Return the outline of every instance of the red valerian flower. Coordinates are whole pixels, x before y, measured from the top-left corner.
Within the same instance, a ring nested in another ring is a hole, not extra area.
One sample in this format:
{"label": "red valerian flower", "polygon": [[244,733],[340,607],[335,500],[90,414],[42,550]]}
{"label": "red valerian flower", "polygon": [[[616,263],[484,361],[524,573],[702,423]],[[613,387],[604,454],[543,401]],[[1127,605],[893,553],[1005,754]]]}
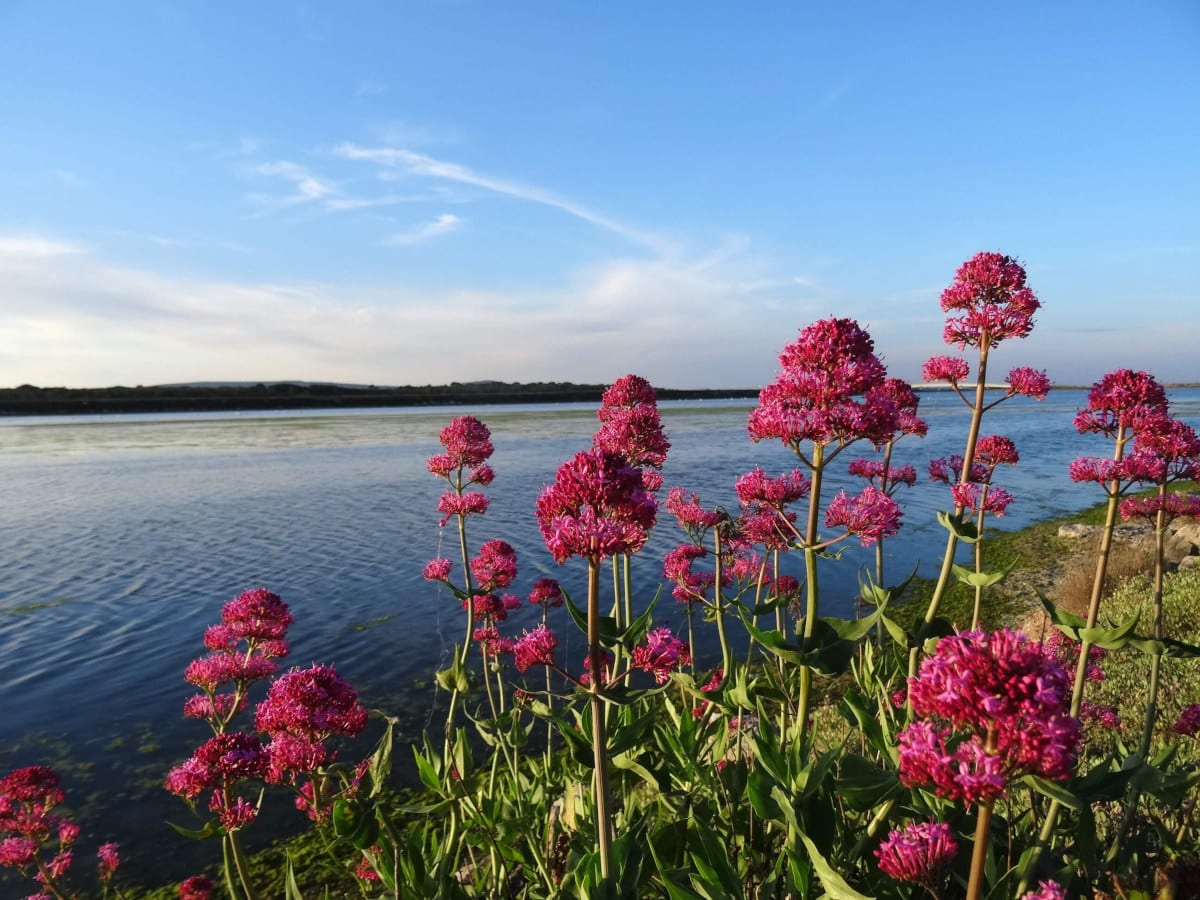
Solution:
{"label": "red valerian flower", "polygon": [[897,880],[924,885],[932,891],[939,884],[943,867],[953,860],[958,850],[958,845],[949,826],[944,823],[914,823],[899,829],[894,829],[874,852],[881,871]]}
{"label": "red valerian flower", "polygon": [[691,662],[691,654],[687,643],[676,638],[667,627],[652,629],[646,636],[645,643],[636,647],[632,654],[632,666],[653,674],[657,683],[662,684],[667,683],[671,672]]}
{"label": "red valerian flower", "polygon": [[470,566],[478,587],[482,591],[489,592],[508,587],[517,576],[517,558],[515,550],[507,542],[497,539],[486,541],[481,547],[479,554],[471,560]]}
{"label": "red valerian flower", "polygon": [[358,701],[357,693],[351,684],[340,677],[331,665],[315,665],[305,669],[294,669],[281,676],[271,685],[266,697],[256,708],[255,725],[258,730],[270,734],[290,734],[322,742],[335,734],[354,738],[364,729],[368,718],[367,712]]}
{"label": "red valerian flower", "polygon": [[1045,372],[1026,367],[1020,367],[1010,370],[1007,380],[1009,395],[1018,395],[1027,396],[1039,401],[1043,400],[1048,395],[1051,385],[1048,377]]}
{"label": "red valerian flower", "polygon": [[1155,378],[1146,372],[1120,369],[1106,374],[1094,384],[1088,395],[1088,407],[1077,414],[1074,425],[1079,433],[1102,433],[1114,438],[1120,427],[1128,425],[1131,416],[1136,414],[1143,408],[1166,413],[1168,403],[1164,388]]}
{"label": "red valerian flower", "polygon": [[[1003,795],[1011,779],[1028,773],[1056,781],[1071,775],[1082,733],[1079,720],[1069,715],[1070,684],[1068,675],[1050,650],[1009,629],[992,633],[966,632],[940,639],[935,652],[923,659],[918,676],[909,680],[909,699],[916,719],[899,736],[901,781],[907,786],[929,785],[942,797],[980,803]],[[946,722],[944,728],[923,720]]]}
{"label": "red valerian flower", "polygon": [[945,342],[963,348],[970,346],[996,345],[1009,338],[1028,336],[1033,326],[1033,315],[1041,304],[1026,284],[1026,272],[1014,258],[994,252],[981,252],[965,262],[957,271],[953,282],[942,292],[941,305],[943,312],[958,314],[948,318],[944,331]]}
{"label": "red valerian flower", "polygon": [[208,876],[196,875],[186,879],[179,885],[179,900],[211,900],[216,887],[214,883]]}
{"label": "red valerian flower", "polygon": [[1019,461],[1019,454],[1013,441],[1009,438],[997,435],[988,435],[980,438],[977,443],[975,454],[975,459],[978,463],[993,469],[999,465],[1016,465]]}
{"label": "red valerian flower", "polygon": [[524,673],[534,665],[553,666],[553,654],[558,642],[557,638],[547,626],[541,625],[530,631],[526,631],[515,643],[513,651],[515,665],[518,671]]}
{"label": "red valerian flower", "polygon": [[959,358],[944,356],[933,356],[924,363],[922,371],[922,378],[925,383],[932,383],[947,382],[953,386],[967,379],[970,370],[967,361]]}
{"label": "red valerian flower", "polygon": [[620,454],[633,466],[659,469],[664,464],[670,445],[663,431],[654,388],[642,377],[630,374],[617,380],[603,394],[601,407],[597,415],[602,424],[592,440],[594,449]]}
{"label": "red valerian flower", "polygon": [[897,429],[897,407],[885,392],[876,391],[885,381],[886,371],[874,353],[874,344],[867,332],[851,319],[829,318],[806,327],[780,354],[781,371],[775,381],[761,389],[758,406],[751,412],[748,428],[751,440],[778,439],[798,452],[804,442],[845,445],[864,438],[881,447],[893,438]]}
{"label": "red valerian flower", "polygon": [[640,471],[629,465],[623,457],[603,451],[593,450],[578,453],[557,470],[555,483],[544,490],[537,500],[536,512],[541,532],[549,550],[560,565],[572,556],[580,556],[596,562],[608,556],[635,552],[643,546],[656,519],[656,504],[652,496],[644,489]]}
{"label": "red valerian flower", "polygon": [[442,557],[438,557],[428,562],[424,568],[423,573],[423,579],[431,581],[444,581],[448,580],[452,567],[452,563],[450,559]]}
{"label": "red valerian flower", "polygon": [[1037,890],[1028,892],[1022,895],[1021,900],[1066,900],[1066,895],[1062,887],[1055,882],[1050,880],[1044,880],[1039,882]]}
{"label": "red valerian flower", "polygon": [[544,577],[536,580],[527,600],[532,604],[541,605],[545,607],[561,607],[565,601],[561,586],[555,579]]}
{"label": "red valerian flower", "polygon": [[903,513],[893,499],[872,485],[867,485],[859,495],[853,497],[842,491],[836,496],[827,509],[825,523],[828,528],[843,527],[850,534],[859,537],[864,547],[898,532]]}

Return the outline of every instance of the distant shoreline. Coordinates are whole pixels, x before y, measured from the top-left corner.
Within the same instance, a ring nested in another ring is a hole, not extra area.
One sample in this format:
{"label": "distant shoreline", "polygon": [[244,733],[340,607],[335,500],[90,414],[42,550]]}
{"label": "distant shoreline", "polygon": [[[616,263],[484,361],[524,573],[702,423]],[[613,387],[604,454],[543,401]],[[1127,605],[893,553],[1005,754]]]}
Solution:
{"label": "distant shoreline", "polygon": [[[494,382],[454,383],[442,386],[398,387],[353,386],[296,382],[235,385],[176,385],[77,389],[24,386],[0,390],[0,416],[75,415],[135,413],[243,411],[293,409],[396,407],[528,403],[599,402],[607,385],[560,383],[508,383]],[[659,400],[756,399],[759,389],[679,389],[657,388]]]}
{"label": "distant shoreline", "polygon": [[[52,415],[244,411],[292,409],[392,407],[589,402],[598,404],[607,385],[558,382],[510,383],[488,381],[432,386],[383,387],[303,382],[278,382],[247,384],[214,384],[92,388],[39,387],[28,385],[0,390],[0,417]],[[756,399],[759,388],[697,389],[656,388],[659,400],[707,400]],[[941,385],[915,385],[917,391],[943,391],[951,388]],[[1054,390],[1087,390],[1085,385],[1055,385]],[[1167,388],[1200,388],[1200,383],[1178,383]]]}

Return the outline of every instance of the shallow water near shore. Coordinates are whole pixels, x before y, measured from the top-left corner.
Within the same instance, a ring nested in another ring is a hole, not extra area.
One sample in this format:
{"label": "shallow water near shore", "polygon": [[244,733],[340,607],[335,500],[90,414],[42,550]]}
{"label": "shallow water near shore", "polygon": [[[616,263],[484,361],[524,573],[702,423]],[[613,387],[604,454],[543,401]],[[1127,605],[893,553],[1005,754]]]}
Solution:
{"label": "shallow water near shore", "polygon": [[[181,718],[181,704],[192,692],[181,676],[223,603],[248,587],[266,586],[286,599],[295,617],[290,665],[329,662],[358,687],[365,703],[400,717],[402,742],[437,724],[445,703],[432,686],[432,671],[446,663],[464,624],[457,602],[419,577],[428,558],[455,555],[456,534],[438,528],[435,508],[442,484],[423,468],[449,418],[470,412],[489,424],[496,448],[490,512],[471,523],[471,544],[501,536],[517,549],[522,569],[514,590],[523,594],[543,574],[559,578],[574,597],[584,594],[582,565],[556,566],[541,541],[532,513],[535,499],[561,462],[589,444],[597,423],[593,405],[34,418],[0,420],[0,477],[5,487],[0,519],[0,690],[4,699],[0,767],[46,762],[61,768],[70,806],[96,838],[122,841],[130,868],[162,879],[183,877],[211,859],[212,848],[176,836],[162,822],[193,823],[184,805],[161,789],[162,778],[207,735],[204,724]],[[1103,499],[1095,487],[1072,485],[1065,468],[1076,455],[1109,455],[1106,440],[1076,435],[1070,424],[1086,395],[1081,391],[1055,391],[1041,405],[1018,397],[987,414],[984,433],[1009,435],[1017,443],[1022,462],[995,479],[1017,497],[1001,527],[1014,528],[1081,509]],[[663,403],[663,421],[673,445],[664,473],[665,487],[681,484],[708,502],[736,507],[733,479],[757,465],[774,475],[797,464],[782,446],[750,443],[745,428],[750,402]],[[886,545],[890,572],[935,574],[945,537],[933,513],[950,505],[946,487],[923,482],[901,494],[906,527]],[[915,465],[923,479],[929,458],[961,452],[967,414],[957,396],[923,393],[921,413],[931,425],[928,438],[900,441],[892,463]],[[822,562],[823,613],[849,614],[859,566],[872,557],[856,548],[839,561]],[[650,543],[633,563],[642,604],[655,593],[662,555],[683,538],[665,511]],[[1171,392],[1173,414],[1200,427],[1200,389]],[[560,621],[562,659],[582,658],[583,640]],[[537,611],[527,607],[510,618],[509,634],[533,625]],[[668,592],[658,608],[670,625],[682,621]],[[287,808],[272,821],[281,828],[300,817]],[[833,475],[826,498],[852,481]],[[411,755],[400,744],[396,762],[402,769]],[[849,450],[835,468],[869,451]]]}

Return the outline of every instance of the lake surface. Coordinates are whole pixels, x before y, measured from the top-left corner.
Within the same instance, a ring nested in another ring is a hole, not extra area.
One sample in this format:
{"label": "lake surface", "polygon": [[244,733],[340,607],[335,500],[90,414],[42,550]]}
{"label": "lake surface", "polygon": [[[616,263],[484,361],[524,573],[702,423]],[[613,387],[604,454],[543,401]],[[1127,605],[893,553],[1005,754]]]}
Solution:
{"label": "lake surface", "polygon": [[[0,767],[46,762],[61,767],[71,806],[96,838],[121,840],[130,864],[178,879],[212,858],[213,846],[194,847],[161,823],[193,824],[184,805],[161,789],[162,778],[208,734],[203,723],[181,719],[181,704],[192,692],[181,676],[224,603],[248,587],[265,586],[284,597],[295,617],[290,665],[330,662],[358,687],[366,705],[400,715],[406,740],[436,721],[444,702],[431,687],[433,668],[446,664],[463,625],[457,602],[419,577],[428,558],[455,555],[456,534],[439,529],[436,504],[443,485],[423,468],[441,429],[455,415],[475,414],[490,426],[496,450],[490,512],[471,523],[471,544],[500,536],[517,548],[522,572],[513,590],[525,594],[536,578],[552,574],[576,597],[584,595],[582,563],[555,566],[535,527],[534,500],[562,461],[589,444],[597,423],[592,405],[20,418],[0,421],[0,697]],[[1095,487],[1072,485],[1066,465],[1078,455],[1110,455],[1111,445],[1102,438],[1078,436],[1070,425],[1085,392],[1057,391],[1040,404],[1016,397],[986,415],[984,432],[1011,436],[1021,452],[1021,464],[995,479],[1017,497],[1002,525],[1013,528],[1089,506],[1103,498]],[[663,422],[673,446],[664,471],[665,487],[681,484],[709,502],[736,507],[733,479],[757,465],[774,476],[796,464],[781,445],[749,442],[744,428],[751,402],[664,403]],[[923,481],[900,497],[906,511],[905,529],[887,544],[893,573],[919,562],[922,574],[935,574],[945,538],[932,513],[950,505],[946,487]],[[929,458],[962,451],[966,408],[950,393],[925,393],[920,413],[931,423],[928,438],[900,441],[893,462],[914,464],[923,479]],[[683,539],[673,520],[662,510],[659,527],[634,566],[643,599],[653,596],[662,554]],[[823,569],[823,611],[848,613],[861,552]],[[1171,391],[1172,413],[1200,427],[1200,390]],[[564,658],[583,658],[583,639],[562,625]],[[530,607],[509,619],[513,632],[532,625],[537,613]],[[834,475],[827,496],[852,480]],[[659,608],[675,615],[669,594]],[[397,764],[410,758],[401,744]]]}

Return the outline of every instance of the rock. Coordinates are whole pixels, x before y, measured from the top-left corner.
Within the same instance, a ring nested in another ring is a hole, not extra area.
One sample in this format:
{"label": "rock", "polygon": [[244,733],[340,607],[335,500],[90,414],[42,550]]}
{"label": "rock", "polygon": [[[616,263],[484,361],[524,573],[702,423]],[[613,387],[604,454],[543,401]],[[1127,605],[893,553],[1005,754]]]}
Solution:
{"label": "rock", "polygon": [[1178,564],[1178,568],[1180,571],[1200,567],[1200,555],[1190,555],[1181,559]]}
{"label": "rock", "polygon": [[1062,538],[1070,539],[1093,538],[1099,535],[1102,529],[1098,526],[1093,526],[1080,523],[1070,523],[1060,526],[1058,532],[1058,536]]}
{"label": "rock", "polygon": [[1196,549],[1200,549],[1200,523],[1192,522],[1183,522],[1174,529],[1174,537],[1182,542],[1186,542]]}

